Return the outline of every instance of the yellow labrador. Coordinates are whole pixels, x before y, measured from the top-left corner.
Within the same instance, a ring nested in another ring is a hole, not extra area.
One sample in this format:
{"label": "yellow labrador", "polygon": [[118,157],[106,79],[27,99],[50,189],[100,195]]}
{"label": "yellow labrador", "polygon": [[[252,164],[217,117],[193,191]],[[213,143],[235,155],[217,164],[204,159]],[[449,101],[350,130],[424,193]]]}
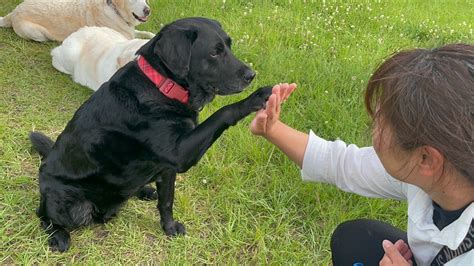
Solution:
{"label": "yellow labrador", "polygon": [[105,82],[108,81],[117,70],[129,62],[135,59],[137,50],[149,41],[142,39],[135,39],[129,40],[116,31],[105,27],[84,27],[66,38],[62,44],[51,51],[52,63],[55,68],[63,73],[70,74],[75,82],[88,87],[95,91]]}
{"label": "yellow labrador", "polygon": [[71,34],[80,28],[86,26],[102,26],[112,28],[129,39],[136,38],[152,38],[155,34],[135,30],[135,26],[147,21],[151,11],[149,6],[146,0],[36,0],[26,0],[5,17],[0,17],[0,27],[13,27],[14,31],[21,37],[27,39],[31,39],[40,42],[49,40],[62,41]]}

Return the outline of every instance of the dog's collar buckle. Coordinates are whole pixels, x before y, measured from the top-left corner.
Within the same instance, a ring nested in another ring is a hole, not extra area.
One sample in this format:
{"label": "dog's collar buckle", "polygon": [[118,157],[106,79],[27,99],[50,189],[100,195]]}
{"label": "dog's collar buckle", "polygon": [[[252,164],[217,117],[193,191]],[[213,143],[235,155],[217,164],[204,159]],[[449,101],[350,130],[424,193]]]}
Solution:
{"label": "dog's collar buckle", "polygon": [[168,80],[164,80],[166,81],[161,85],[160,90],[166,94],[169,94],[173,88],[176,84],[175,82],[169,79],[166,79]]}
{"label": "dog's collar buckle", "polygon": [[153,68],[143,56],[139,56],[137,61],[138,65],[141,70],[155,85],[159,90],[162,93],[168,98],[177,100],[184,104],[188,103],[189,95],[188,91],[174,81],[170,79],[163,76]]}

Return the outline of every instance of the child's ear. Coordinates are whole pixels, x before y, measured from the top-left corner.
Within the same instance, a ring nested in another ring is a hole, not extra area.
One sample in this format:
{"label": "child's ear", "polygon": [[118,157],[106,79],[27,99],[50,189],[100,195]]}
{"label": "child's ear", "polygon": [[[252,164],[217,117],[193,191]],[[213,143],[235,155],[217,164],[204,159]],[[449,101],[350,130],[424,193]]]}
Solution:
{"label": "child's ear", "polygon": [[420,174],[427,177],[434,177],[438,178],[442,174],[444,166],[445,160],[444,156],[436,148],[429,146],[422,146],[420,151],[419,164]]}

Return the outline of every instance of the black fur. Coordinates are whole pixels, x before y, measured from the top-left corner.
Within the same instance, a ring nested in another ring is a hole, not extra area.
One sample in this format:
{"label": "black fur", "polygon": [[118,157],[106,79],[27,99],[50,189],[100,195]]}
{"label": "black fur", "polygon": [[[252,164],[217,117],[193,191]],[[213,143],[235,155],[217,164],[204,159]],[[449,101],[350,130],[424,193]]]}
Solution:
{"label": "black fur", "polygon": [[48,155],[52,148],[54,144],[54,142],[49,138],[43,134],[36,132],[31,132],[29,136],[31,142],[33,147],[41,156],[41,157],[45,157]]}
{"label": "black fur", "polygon": [[[31,133],[31,142],[43,157],[39,177],[41,199],[37,213],[50,237],[49,244],[53,250],[67,251],[70,241],[69,230],[92,223],[103,223],[114,217],[122,204],[129,198],[135,195],[145,199],[157,198],[162,227],[167,235],[185,234],[185,227],[173,219],[174,186],[176,174],[184,172],[197,163],[206,151],[227,128],[251,113],[263,107],[271,92],[271,87],[261,88],[242,101],[221,108],[202,123],[198,124],[198,111],[217,94],[224,95],[240,92],[252,81],[255,73],[232,54],[230,47],[231,41],[218,22],[202,18],[189,18],[176,21],[164,27],[157,36],[140,49],[138,53],[146,58],[156,70],[187,88],[190,94],[190,104],[184,104],[166,97],[158,91],[140,70],[135,61],[128,64],[121,69],[78,109],[54,144],[43,135],[36,133]],[[157,193],[145,184],[156,182]]]}

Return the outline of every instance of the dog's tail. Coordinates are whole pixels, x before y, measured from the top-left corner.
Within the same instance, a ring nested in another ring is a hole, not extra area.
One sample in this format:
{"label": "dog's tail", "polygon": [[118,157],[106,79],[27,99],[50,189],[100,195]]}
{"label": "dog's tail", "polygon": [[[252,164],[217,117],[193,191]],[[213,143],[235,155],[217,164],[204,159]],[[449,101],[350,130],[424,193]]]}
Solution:
{"label": "dog's tail", "polygon": [[50,152],[51,151],[54,144],[54,142],[48,137],[41,133],[37,132],[31,132],[29,136],[29,138],[31,142],[34,149],[39,152],[39,153],[43,158],[47,156]]}
{"label": "dog's tail", "polygon": [[10,14],[8,14],[8,15],[4,17],[0,17],[0,27],[11,27],[12,25],[10,18]]}

